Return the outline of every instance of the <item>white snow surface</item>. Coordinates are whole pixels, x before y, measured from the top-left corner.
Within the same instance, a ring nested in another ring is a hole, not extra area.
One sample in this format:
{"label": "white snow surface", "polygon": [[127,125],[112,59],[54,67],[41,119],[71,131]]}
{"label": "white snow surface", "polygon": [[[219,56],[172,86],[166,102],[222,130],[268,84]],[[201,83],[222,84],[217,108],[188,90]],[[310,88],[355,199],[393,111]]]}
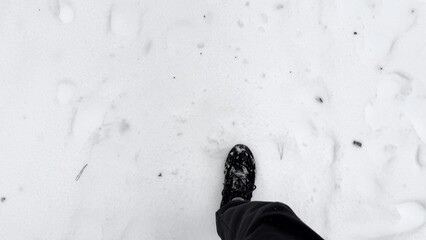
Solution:
{"label": "white snow surface", "polygon": [[355,1],[307,0],[264,0],[260,1],[192,0],[173,1],[135,0],[2,0],[0,7],[0,239],[17,240],[35,239],[94,240],[155,240],[216,239],[215,214],[221,199],[224,160],[232,147],[239,143],[248,145],[256,158],[257,176],[253,201],[278,201],[288,204],[300,218],[326,239],[423,240],[426,235],[426,1],[369,0]]}

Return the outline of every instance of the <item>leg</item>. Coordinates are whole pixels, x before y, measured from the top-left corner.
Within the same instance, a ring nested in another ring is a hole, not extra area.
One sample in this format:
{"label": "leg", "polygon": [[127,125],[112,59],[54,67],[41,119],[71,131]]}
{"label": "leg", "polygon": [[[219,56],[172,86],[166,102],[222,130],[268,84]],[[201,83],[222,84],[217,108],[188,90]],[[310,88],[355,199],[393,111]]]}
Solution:
{"label": "leg", "polygon": [[320,240],[323,239],[299,219],[295,214],[287,205],[276,202],[250,202],[252,196],[252,192],[256,189],[255,182],[255,162],[253,154],[247,146],[239,144],[232,148],[225,162],[225,175],[224,188],[222,192],[222,198],[220,210],[216,211],[216,217],[217,231],[222,240],[299,240]]}
{"label": "leg", "polygon": [[260,202],[240,201],[239,200],[229,202],[216,212],[216,219],[217,231],[222,240],[279,240],[287,239],[292,240],[321,240],[322,238],[299,219],[291,209],[287,205],[277,202]]}

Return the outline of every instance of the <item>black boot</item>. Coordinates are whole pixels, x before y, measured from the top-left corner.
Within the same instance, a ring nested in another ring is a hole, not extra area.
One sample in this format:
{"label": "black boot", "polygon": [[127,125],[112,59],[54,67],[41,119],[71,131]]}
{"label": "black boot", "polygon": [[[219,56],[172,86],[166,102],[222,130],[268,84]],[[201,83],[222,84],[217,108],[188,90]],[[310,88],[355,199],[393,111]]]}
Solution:
{"label": "black boot", "polygon": [[246,145],[238,144],[232,148],[226,159],[224,172],[225,176],[224,188],[222,192],[223,197],[221,203],[221,207],[235,198],[241,198],[245,200],[250,201],[252,197],[252,192],[256,189],[255,182],[255,162],[254,157],[250,150]]}

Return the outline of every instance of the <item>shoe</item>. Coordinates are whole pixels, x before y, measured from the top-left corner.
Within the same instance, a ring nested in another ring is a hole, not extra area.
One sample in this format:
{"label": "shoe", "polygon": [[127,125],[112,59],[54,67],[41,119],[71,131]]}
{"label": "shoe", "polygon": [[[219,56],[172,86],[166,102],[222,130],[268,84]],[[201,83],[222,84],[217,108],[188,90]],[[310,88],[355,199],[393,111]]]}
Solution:
{"label": "shoe", "polygon": [[241,198],[247,201],[250,201],[252,197],[252,192],[256,189],[255,182],[255,160],[253,154],[247,146],[239,144],[232,148],[227,157],[225,164],[225,168],[224,173],[225,175],[224,188],[222,192],[222,196],[221,207],[233,200],[235,198]]}

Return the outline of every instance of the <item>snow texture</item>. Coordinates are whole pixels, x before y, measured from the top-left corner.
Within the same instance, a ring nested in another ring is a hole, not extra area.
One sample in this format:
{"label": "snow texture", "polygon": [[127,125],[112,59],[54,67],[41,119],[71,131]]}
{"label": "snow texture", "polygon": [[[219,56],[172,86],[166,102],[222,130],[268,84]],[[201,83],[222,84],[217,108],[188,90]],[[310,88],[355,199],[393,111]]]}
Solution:
{"label": "snow texture", "polygon": [[293,0],[232,1],[218,0],[169,1],[137,0],[47,0],[21,1],[4,0],[0,2],[0,238],[13,240],[42,239],[84,240],[89,239],[154,240],[217,239],[214,214],[220,205],[225,157],[235,144],[242,143],[250,147],[256,159],[257,173],[253,200],[285,202],[303,220],[323,237],[332,240],[413,240],[426,239],[426,1],[368,0],[363,1]]}

